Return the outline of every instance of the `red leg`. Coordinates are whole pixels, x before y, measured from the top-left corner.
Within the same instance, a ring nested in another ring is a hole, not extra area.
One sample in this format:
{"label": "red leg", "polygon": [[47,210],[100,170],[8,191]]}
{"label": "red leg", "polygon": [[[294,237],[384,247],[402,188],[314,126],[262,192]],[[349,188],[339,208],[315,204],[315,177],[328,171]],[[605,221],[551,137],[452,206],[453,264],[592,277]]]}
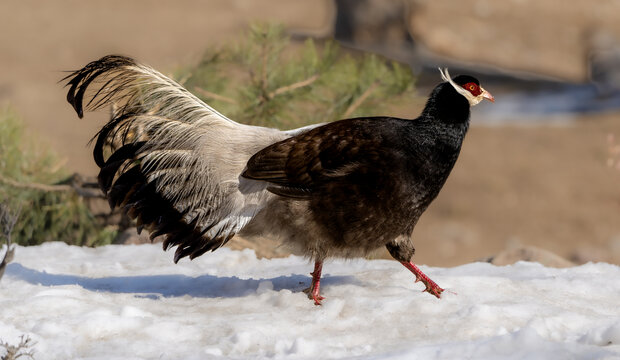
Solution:
{"label": "red leg", "polygon": [[314,300],[315,305],[321,305],[321,300],[325,299],[320,294],[320,281],[322,269],[323,261],[315,261],[314,271],[309,275],[312,275],[312,283],[309,290],[308,297]]}
{"label": "red leg", "polygon": [[425,284],[426,287],[424,291],[429,293],[439,298],[441,297],[441,293],[445,290],[440,287],[432,280],[426,275],[412,262],[402,262],[403,265],[413,273],[416,277],[416,282],[421,281]]}

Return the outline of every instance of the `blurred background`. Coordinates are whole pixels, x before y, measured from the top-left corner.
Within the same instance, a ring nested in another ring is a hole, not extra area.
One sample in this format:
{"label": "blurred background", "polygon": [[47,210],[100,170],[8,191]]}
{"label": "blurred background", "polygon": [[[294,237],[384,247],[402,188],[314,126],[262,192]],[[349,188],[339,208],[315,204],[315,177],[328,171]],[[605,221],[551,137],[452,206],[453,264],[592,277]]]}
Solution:
{"label": "blurred background", "polygon": [[[322,41],[333,38],[354,54],[373,52],[412,67],[417,95],[408,103],[388,108],[382,115],[417,117],[431,88],[441,81],[437,67],[449,66],[452,76],[461,73],[474,74],[495,97],[497,102],[481,104],[472,110],[472,127],[466,139],[461,156],[442,193],[420,221],[414,233],[417,246],[416,262],[442,267],[491,258],[497,263],[508,263],[516,259],[531,259],[558,266],[591,261],[620,262],[620,123],[617,119],[620,107],[620,1],[598,0],[595,7],[587,1],[395,0],[210,0],[149,1],[145,0],[92,2],[75,0],[53,1],[5,0],[0,3],[0,106],[7,106],[25,122],[25,133],[36,142],[49,144],[67,170],[92,177],[97,174],[88,141],[105,122],[105,112],[80,121],[65,100],[66,91],[58,82],[66,73],[109,53],[129,55],[169,75],[200,60],[206,49],[221,46],[244,36],[251,24],[257,21],[282,24],[294,43],[313,38]],[[230,245],[253,247],[261,257],[285,254],[267,239],[259,244],[237,239]]]}

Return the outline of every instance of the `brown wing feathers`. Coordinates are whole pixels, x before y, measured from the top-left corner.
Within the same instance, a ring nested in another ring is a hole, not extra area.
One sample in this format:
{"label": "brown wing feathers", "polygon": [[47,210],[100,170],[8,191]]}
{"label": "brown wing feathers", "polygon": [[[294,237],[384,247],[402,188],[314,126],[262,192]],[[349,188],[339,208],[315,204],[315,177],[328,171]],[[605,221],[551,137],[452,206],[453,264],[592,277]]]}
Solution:
{"label": "brown wing feathers", "polygon": [[266,181],[274,185],[267,188],[271,192],[281,196],[302,199],[309,199],[315,191],[336,178],[348,175],[357,169],[360,163],[357,155],[359,147],[376,142],[364,129],[364,125],[360,126],[358,119],[350,119],[332,123],[329,127],[319,127],[272,145],[255,154],[248,162],[247,167],[243,174],[247,178]]}
{"label": "brown wing feathers", "polygon": [[[310,199],[312,192],[311,183],[300,181],[305,169],[295,166],[295,157],[291,154],[295,152],[295,146],[303,146],[303,141],[300,145],[297,140],[294,138],[282,141],[266,148],[256,154],[249,160],[246,169],[241,175],[250,179],[266,181],[277,186],[268,186],[267,190],[277,195],[297,199]],[[306,153],[306,159],[311,159],[314,154]]]}

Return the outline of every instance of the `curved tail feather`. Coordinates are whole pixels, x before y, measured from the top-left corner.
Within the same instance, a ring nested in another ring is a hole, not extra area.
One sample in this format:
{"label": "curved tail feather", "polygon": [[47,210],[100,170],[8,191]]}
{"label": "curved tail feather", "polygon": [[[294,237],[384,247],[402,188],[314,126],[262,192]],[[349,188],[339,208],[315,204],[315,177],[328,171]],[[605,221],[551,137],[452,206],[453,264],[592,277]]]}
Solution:
{"label": "curved tail feather", "polygon": [[[267,186],[240,186],[240,182],[251,181],[240,177],[248,159],[264,147],[291,136],[278,130],[238,124],[216,111],[175,82],[153,69],[124,56],[110,55],[88,64],[64,78],[69,88],[67,99],[81,118],[85,110],[94,110],[107,106],[113,106],[111,118],[97,134],[93,153],[95,161],[100,168],[99,185],[108,197],[111,208],[119,207],[137,221],[139,229],[146,228],[151,234],[151,238],[165,235],[164,248],[176,247],[175,262],[186,255],[192,258],[222,246],[250,221],[272,196],[265,190]],[[243,188],[251,188],[252,192],[244,192]]]}

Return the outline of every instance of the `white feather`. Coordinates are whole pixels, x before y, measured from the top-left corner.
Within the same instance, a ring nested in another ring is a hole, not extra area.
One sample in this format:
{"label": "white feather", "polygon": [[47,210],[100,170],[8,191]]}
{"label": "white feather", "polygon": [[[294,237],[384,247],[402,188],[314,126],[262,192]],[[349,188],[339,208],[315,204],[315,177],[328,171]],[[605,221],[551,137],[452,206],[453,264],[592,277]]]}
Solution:
{"label": "white feather", "polygon": [[[106,141],[114,150],[127,143],[144,141],[134,160],[140,164],[140,169],[150,183],[156,181],[156,190],[164,198],[171,202],[175,209],[185,214],[183,219],[188,223],[196,220],[196,229],[212,228],[206,234],[215,236],[219,233],[236,233],[251,220],[256,213],[274,196],[267,192],[265,183],[252,182],[251,191],[246,187],[240,188],[240,175],[250,157],[264,147],[291,136],[295,131],[288,133],[274,129],[238,124],[206,104],[175,82],[152,68],[141,64],[128,63],[107,70],[99,75],[88,87],[86,97],[92,99],[85,108],[91,110],[113,103],[113,118],[129,114],[127,119],[116,125],[116,131],[110,132]],[[115,176],[115,181],[131,166],[122,166]]]}
{"label": "white feather", "polygon": [[483,96],[475,96],[465,89],[454,82],[450,76],[449,71],[448,73],[448,68],[443,68],[445,69],[438,68],[441,74],[442,79],[446,82],[449,82],[455,90],[466,98],[471,106],[475,106],[483,100]]}

